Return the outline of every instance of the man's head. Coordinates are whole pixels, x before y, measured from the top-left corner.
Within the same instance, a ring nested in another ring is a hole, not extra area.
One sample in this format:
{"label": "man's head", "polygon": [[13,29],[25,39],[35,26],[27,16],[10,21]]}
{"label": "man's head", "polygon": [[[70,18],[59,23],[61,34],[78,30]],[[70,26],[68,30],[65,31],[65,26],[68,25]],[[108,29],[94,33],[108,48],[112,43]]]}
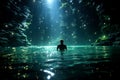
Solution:
{"label": "man's head", "polygon": [[60,40],[60,43],[63,44],[65,42],[62,40]]}

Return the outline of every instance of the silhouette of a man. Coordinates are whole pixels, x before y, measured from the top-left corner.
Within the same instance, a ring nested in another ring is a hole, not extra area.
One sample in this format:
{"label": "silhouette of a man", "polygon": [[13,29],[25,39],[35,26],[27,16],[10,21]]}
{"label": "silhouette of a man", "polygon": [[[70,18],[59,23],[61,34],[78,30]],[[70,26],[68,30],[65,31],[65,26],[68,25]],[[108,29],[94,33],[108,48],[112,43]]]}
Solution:
{"label": "silhouette of a man", "polygon": [[65,45],[63,40],[60,40],[60,43],[57,47],[57,51],[60,50],[61,52],[65,52],[63,51],[67,50],[67,46]]}

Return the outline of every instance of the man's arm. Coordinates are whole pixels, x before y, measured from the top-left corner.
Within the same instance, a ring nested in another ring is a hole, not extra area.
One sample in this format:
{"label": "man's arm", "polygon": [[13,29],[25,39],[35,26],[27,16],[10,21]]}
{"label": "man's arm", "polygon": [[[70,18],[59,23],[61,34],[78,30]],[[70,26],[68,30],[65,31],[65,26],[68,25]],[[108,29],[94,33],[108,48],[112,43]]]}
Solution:
{"label": "man's arm", "polygon": [[67,46],[65,44],[65,48],[67,52]]}

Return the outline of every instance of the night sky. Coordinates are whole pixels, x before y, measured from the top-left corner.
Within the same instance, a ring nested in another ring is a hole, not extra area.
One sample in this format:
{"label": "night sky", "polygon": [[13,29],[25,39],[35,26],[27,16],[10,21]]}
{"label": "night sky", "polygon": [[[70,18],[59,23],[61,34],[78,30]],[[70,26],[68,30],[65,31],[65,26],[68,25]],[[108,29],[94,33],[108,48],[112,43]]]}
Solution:
{"label": "night sky", "polygon": [[98,7],[94,7],[95,5],[94,3],[86,2],[82,0],[33,0],[32,4],[31,2],[32,8],[31,7],[32,15],[32,23],[29,28],[30,28],[27,32],[28,38],[33,45],[55,45],[59,44],[59,40],[62,39],[64,40],[67,45],[86,45],[91,43],[95,41],[95,40],[100,34],[100,29],[102,29],[98,26],[99,24],[99,15],[98,11],[101,7],[101,5],[96,6]]}

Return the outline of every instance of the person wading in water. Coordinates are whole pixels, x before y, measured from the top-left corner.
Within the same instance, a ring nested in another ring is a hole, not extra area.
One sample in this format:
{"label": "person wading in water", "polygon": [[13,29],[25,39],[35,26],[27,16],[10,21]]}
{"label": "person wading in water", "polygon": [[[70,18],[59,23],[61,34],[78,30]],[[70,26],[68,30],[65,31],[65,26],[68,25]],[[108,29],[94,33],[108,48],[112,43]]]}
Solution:
{"label": "person wading in water", "polygon": [[67,50],[67,46],[65,45],[63,40],[60,40],[60,43],[57,47],[57,51],[60,51],[61,53],[62,56],[65,50],[66,52]]}

